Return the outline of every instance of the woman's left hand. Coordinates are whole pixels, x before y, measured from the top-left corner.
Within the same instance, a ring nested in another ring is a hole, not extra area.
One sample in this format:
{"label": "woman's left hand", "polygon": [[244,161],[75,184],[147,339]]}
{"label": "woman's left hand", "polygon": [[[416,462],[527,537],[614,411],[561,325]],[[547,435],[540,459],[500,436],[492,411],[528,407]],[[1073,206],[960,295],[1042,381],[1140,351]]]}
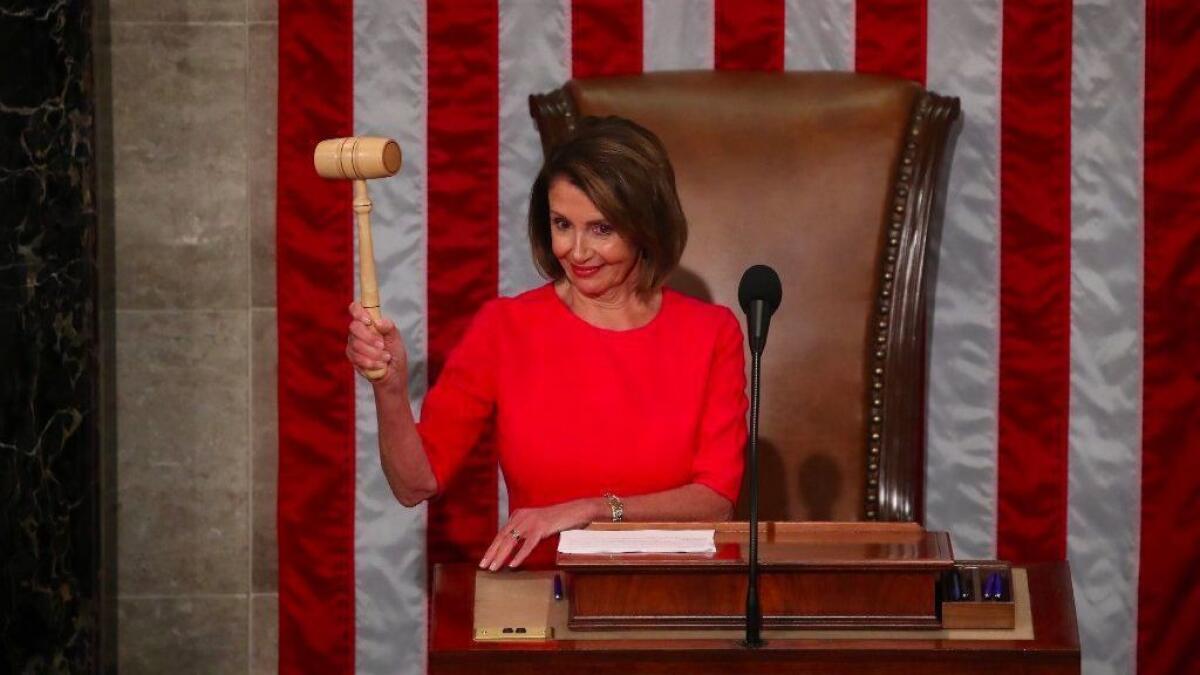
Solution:
{"label": "woman's left hand", "polygon": [[508,522],[502,527],[478,566],[495,572],[511,557],[508,567],[517,567],[527,558],[541,540],[565,530],[581,527],[597,519],[601,514],[602,498],[576,500],[542,508],[518,509],[512,513]]}

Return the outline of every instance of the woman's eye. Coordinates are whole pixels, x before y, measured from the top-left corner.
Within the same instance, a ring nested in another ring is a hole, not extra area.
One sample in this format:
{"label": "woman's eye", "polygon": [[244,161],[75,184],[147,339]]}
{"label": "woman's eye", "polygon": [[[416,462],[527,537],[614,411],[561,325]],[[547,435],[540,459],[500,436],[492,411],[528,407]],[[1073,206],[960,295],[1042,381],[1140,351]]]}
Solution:
{"label": "woman's eye", "polygon": [[612,226],[607,223],[598,223],[593,226],[594,231],[598,234],[603,236],[612,233],[613,229]]}
{"label": "woman's eye", "polygon": [[569,228],[569,225],[564,219],[558,218],[552,221],[553,226],[558,229],[562,229],[564,230]]}

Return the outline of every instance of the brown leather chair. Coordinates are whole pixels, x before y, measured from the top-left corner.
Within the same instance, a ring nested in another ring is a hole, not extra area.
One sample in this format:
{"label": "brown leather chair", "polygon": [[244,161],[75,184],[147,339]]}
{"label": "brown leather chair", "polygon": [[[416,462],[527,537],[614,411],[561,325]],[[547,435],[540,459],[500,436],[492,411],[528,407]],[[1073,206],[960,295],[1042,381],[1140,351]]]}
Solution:
{"label": "brown leather chair", "polygon": [[545,151],[563,140],[581,116],[620,115],[656,131],[669,150],[690,229],[686,252],[671,285],[681,291],[738,309],[736,289],[743,269],[756,262],[773,266],[783,279],[783,303],[774,318],[763,360],[760,460],[760,516],[765,520],[922,520],[927,316],[937,247],[935,212],[948,141],[960,113],[957,99],[938,96],[909,81],[847,73],[680,72],[574,80],[555,91],[529,98]]}

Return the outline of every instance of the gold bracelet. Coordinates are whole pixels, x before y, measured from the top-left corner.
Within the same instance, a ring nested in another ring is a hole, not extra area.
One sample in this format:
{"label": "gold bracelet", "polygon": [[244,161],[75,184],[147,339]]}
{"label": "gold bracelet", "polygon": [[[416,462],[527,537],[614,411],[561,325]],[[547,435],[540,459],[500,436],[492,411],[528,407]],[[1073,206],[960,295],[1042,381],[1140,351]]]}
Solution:
{"label": "gold bracelet", "polygon": [[622,500],[614,494],[610,492],[605,492],[603,497],[608,503],[610,507],[612,515],[612,522],[622,522],[623,518],[624,509]]}

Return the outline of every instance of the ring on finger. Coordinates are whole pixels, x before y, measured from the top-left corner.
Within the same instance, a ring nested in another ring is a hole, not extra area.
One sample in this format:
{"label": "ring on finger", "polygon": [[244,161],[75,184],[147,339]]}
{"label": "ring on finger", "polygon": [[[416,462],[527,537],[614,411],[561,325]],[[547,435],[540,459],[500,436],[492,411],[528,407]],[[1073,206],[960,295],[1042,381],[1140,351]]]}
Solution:
{"label": "ring on finger", "polygon": [[512,538],[517,540],[521,539],[522,536],[519,530],[514,530],[509,534]]}

